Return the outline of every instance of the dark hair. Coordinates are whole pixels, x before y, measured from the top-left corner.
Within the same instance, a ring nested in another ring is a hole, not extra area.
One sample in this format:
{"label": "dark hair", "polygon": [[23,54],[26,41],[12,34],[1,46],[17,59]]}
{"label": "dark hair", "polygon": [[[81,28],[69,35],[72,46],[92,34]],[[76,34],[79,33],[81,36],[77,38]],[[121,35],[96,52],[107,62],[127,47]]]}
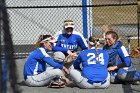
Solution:
{"label": "dark hair", "polygon": [[95,47],[99,45],[99,38],[98,38],[95,36],[90,36],[89,39],[89,41],[94,43],[94,44],[90,46],[95,46]]}
{"label": "dark hair", "polygon": [[99,38],[98,38],[94,36],[90,36],[89,38],[89,42],[92,42],[93,44],[94,45],[90,44],[90,45],[95,47],[96,54],[98,57],[98,49],[97,49],[99,45]]}
{"label": "dark hair", "polygon": [[113,39],[116,39],[116,42],[119,38],[119,36],[116,31],[113,31],[111,30],[105,33],[107,34],[104,35],[112,35]]}
{"label": "dark hair", "polygon": [[37,47],[43,47],[43,43],[40,43],[41,41],[47,38],[52,37],[51,35],[40,35],[38,40],[35,45]]}
{"label": "dark hair", "polygon": [[113,39],[116,39],[116,42],[119,38],[119,37],[116,31],[111,30],[107,32],[106,32],[105,36],[108,35],[112,35]]}

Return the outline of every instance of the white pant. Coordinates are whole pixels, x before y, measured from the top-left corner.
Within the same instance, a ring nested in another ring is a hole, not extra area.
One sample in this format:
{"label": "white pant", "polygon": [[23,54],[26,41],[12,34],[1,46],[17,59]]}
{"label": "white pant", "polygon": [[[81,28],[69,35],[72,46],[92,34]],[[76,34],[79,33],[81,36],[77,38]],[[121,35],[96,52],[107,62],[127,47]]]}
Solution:
{"label": "white pant", "polygon": [[70,71],[70,75],[72,79],[77,85],[78,86],[81,88],[108,88],[108,87],[110,84],[110,76],[109,72],[108,75],[106,79],[106,82],[102,84],[100,83],[95,83],[91,84],[87,82],[88,80],[88,79],[82,76],[80,71],[79,71],[75,69],[71,69]]}
{"label": "white pant", "polygon": [[27,76],[27,77],[26,81],[25,81],[28,86],[43,86],[49,84],[50,80],[52,80],[54,78],[59,77],[62,73],[63,72],[59,69],[55,69],[51,67],[47,67],[49,68],[45,71],[37,75],[31,76]]}

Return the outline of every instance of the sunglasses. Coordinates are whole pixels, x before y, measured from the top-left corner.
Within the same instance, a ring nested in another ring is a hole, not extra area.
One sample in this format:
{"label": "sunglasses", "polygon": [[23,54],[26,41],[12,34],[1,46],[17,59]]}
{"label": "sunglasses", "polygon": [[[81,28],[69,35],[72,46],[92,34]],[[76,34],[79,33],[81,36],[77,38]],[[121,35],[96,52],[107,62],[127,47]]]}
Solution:
{"label": "sunglasses", "polygon": [[74,23],[72,22],[65,22],[64,25],[66,26],[70,25],[74,25]]}

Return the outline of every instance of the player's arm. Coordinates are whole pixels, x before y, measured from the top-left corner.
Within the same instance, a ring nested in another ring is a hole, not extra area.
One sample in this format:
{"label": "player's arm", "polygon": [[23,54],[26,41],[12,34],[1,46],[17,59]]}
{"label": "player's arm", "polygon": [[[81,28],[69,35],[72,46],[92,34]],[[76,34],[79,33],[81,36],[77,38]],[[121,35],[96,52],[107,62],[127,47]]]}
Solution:
{"label": "player's arm", "polygon": [[46,63],[55,68],[63,69],[63,65],[60,64],[56,62],[50,57],[44,57],[43,59]]}
{"label": "player's arm", "polygon": [[55,68],[57,68],[62,69],[63,67],[64,66],[56,62],[47,54],[45,49],[43,48],[39,48],[40,52],[39,50],[38,55],[39,59],[41,59],[51,66]]}
{"label": "player's arm", "polygon": [[86,40],[83,36],[79,35],[77,42],[78,40],[78,44],[82,50],[88,49],[87,45],[87,41]]}
{"label": "player's arm", "polygon": [[119,67],[117,68],[128,67],[131,65],[131,60],[129,55],[128,52],[124,46],[122,46],[118,51],[120,57],[122,61],[122,64],[118,64],[117,66]]}
{"label": "player's arm", "polygon": [[70,51],[66,48],[65,48],[57,46],[53,46],[52,49],[52,51],[60,51],[64,53],[68,53]]}
{"label": "player's arm", "polygon": [[115,66],[112,66],[107,69],[110,71],[111,71],[125,67],[129,67],[131,64],[131,60],[129,55],[125,47],[123,46],[118,50],[118,54],[122,61],[122,63]]}
{"label": "player's arm", "polygon": [[79,54],[79,55],[76,60],[75,60],[73,64],[74,68],[80,70],[81,71],[80,65],[81,61],[81,54]]}
{"label": "player's arm", "polygon": [[109,63],[109,56],[108,52],[103,50],[104,52],[104,57],[103,55],[104,59],[104,63],[106,64],[107,67]]}
{"label": "player's arm", "polygon": [[57,46],[54,46],[52,49],[52,51],[60,51],[64,53],[65,54],[67,54],[71,56],[71,57],[75,57],[76,55],[76,54],[71,52],[71,51],[66,48],[61,47]]}

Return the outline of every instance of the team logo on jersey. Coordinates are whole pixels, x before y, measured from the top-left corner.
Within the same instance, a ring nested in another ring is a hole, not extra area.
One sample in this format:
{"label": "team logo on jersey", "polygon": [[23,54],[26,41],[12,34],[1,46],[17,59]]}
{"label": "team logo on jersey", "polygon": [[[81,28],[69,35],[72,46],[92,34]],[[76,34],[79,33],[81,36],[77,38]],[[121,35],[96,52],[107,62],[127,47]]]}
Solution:
{"label": "team logo on jersey", "polygon": [[62,39],[59,41],[64,42],[65,42],[65,39]]}
{"label": "team logo on jersey", "polygon": [[65,44],[61,44],[61,47],[63,47],[71,50],[79,48],[76,46],[78,45],[71,45]]}

